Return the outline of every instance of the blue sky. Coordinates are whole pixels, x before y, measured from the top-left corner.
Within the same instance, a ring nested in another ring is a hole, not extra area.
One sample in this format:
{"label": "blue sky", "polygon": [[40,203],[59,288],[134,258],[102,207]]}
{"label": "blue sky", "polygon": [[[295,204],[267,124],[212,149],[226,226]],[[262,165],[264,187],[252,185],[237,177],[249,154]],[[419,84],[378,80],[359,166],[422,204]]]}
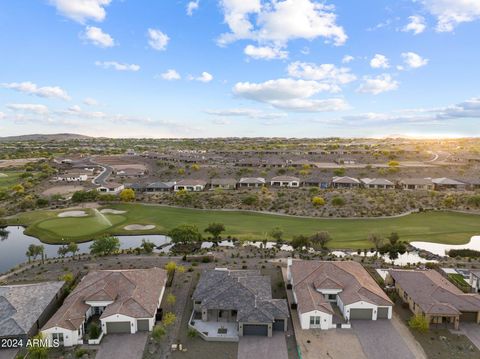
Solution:
{"label": "blue sky", "polygon": [[323,1],[303,0],[23,0],[0,2],[0,135],[71,132],[97,136],[134,137],[286,136],[295,137],[412,135],[417,136],[480,136],[480,45],[480,2],[476,0]]}

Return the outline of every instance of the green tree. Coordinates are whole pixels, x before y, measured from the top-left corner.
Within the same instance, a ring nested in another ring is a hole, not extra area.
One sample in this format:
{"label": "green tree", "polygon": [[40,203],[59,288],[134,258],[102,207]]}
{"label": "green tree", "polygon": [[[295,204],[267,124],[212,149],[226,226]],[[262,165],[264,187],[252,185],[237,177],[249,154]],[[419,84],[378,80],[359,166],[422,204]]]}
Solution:
{"label": "green tree", "polygon": [[329,233],[330,232],[323,231],[322,232],[318,232],[311,236],[310,238],[310,242],[313,248],[318,250],[319,249],[323,249],[323,250],[327,249],[327,243],[331,241],[332,239]]}
{"label": "green tree", "polygon": [[168,236],[171,238],[173,243],[185,244],[198,242],[202,242],[202,236],[198,229],[195,225],[190,225],[184,224],[173,229],[168,232]]}
{"label": "green tree", "polygon": [[39,245],[31,244],[28,248],[26,254],[27,258],[28,256],[28,260],[30,263],[32,256],[34,261],[38,257],[40,255],[43,262],[44,251],[44,247],[43,245]]}
{"label": "green tree", "polygon": [[[27,348],[28,354],[28,358],[35,359],[48,359],[48,356],[50,349],[49,347],[41,345],[32,345]],[[35,336],[31,338],[31,342],[34,343],[38,341],[42,341],[45,340],[43,335],[40,333]]]}
{"label": "green tree", "polygon": [[109,236],[105,237],[102,237],[94,240],[90,247],[91,254],[100,255],[109,255],[119,250],[120,248],[120,242],[118,238],[113,236]]}
{"label": "green tree", "polygon": [[308,247],[310,244],[310,238],[304,235],[297,235],[295,236],[294,236],[291,242],[291,246],[295,249],[303,249],[303,247]]}
{"label": "green tree", "polygon": [[145,253],[149,254],[152,253],[156,246],[153,242],[142,239],[142,244],[141,246]]}
{"label": "green tree", "polygon": [[384,241],[383,237],[378,234],[374,233],[370,233],[367,238],[369,242],[371,242],[374,246],[377,252],[379,251],[380,247],[382,247]]}
{"label": "green tree", "polygon": [[68,252],[68,247],[69,246],[63,245],[59,247],[57,251],[58,255],[63,258],[64,257],[66,256],[69,251]]}
{"label": "green tree", "polygon": [[177,268],[177,266],[176,262],[170,261],[165,266],[165,270],[167,271],[168,275],[172,275],[175,271]]}
{"label": "green tree", "polygon": [[133,189],[128,188],[121,191],[119,196],[122,202],[131,202],[135,200],[135,193]]}
{"label": "green tree", "polygon": [[76,254],[78,251],[79,253],[79,248],[77,243],[73,242],[70,242],[67,247],[69,253],[71,253],[74,258]]}
{"label": "green tree", "polygon": [[161,325],[155,325],[152,332],[152,336],[154,340],[159,341],[160,341],[162,337],[166,334],[166,329]]}
{"label": "green tree", "polygon": [[72,272],[67,272],[59,277],[60,280],[66,282],[68,286],[71,286],[73,283],[75,279],[75,278]]}
{"label": "green tree", "polygon": [[417,315],[412,316],[408,322],[409,327],[415,330],[423,333],[428,331],[429,327],[429,323],[428,319],[424,316],[420,314],[415,314]]}
{"label": "green tree", "polygon": [[220,238],[220,234],[226,230],[224,225],[221,223],[210,223],[206,229],[205,228],[205,232],[210,233],[213,237],[214,240],[219,240]]}
{"label": "green tree", "polygon": [[338,168],[334,170],[334,175],[337,176],[344,176],[346,172],[345,169],[346,168]]}
{"label": "green tree", "polygon": [[399,237],[398,233],[394,232],[392,232],[388,237],[389,243],[392,245],[396,245],[399,240],[400,237]]}
{"label": "green tree", "polygon": [[279,227],[275,227],[270,231],[269,236],[273,238],[275,240],[279,242],[280,240],[281,242],[284,233],[282,229]]}
{"label": "green tree", "polygon": [[336,196],[332,198],[331,203],[332,205],[337,206],[341,206],[345,205],[345,201],[343,197],[337,196]]}
{"label": "green tree", "polygon": [[164,325],[165,326],[169,326],[175,323],[176,319],[176,315],[175,314],[171,312],[166,312],[164,316],[162,321]]}

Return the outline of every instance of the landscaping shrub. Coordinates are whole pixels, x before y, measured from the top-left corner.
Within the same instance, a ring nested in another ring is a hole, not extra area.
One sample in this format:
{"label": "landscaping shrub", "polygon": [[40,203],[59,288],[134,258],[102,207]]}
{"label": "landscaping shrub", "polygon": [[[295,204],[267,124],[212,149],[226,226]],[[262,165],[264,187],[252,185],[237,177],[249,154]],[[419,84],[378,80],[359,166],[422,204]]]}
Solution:
{"label": "landscaping shrub", "polygon": [[480,251],[478,251],[470,249],[453,249],[449,251],[448,250],[448,255],[453,258],[456,257],[476,258],[480,258]]}
{"label": "landscaping shrub", "polygon": [[158,341],[166,334],[166,330],[163,326],[159,325],[155,325],[152,332],[152,338]]}
{"label": "landscaping shrub", "polygon": [[96,339],[100,336],[101,330],[99,326],[95,323],[93,323],[90,325],[89,332],[89,338],[92,339]]}
{"label": "landscaping shrub", "polygon": [[426,317],[417,314],[417,315],[412,316],[408,322],[409,327],[413,329],[414,330],[421,332],[427,332],[429,328],[429,323]]}

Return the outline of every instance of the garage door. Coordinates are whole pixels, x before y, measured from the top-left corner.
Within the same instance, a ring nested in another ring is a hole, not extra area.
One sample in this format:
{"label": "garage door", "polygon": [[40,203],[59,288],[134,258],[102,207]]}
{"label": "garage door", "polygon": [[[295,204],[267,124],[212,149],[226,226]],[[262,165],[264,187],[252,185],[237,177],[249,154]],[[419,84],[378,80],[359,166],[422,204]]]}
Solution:
{"label": "garage door", "polygon": [[350,309],[350,320],[361,319],[367,319],[371,320],[372,318],[373,312],[372,314],[372,309]]}
{"label": "garage door", "polygon": [[460,316],[460,321],[469,322],[476,322],[477,316],[477,312],[462,312]]}
{"label": "garage door", "polygon": [[107,334],[120,333],[129,333],[131,332],[130,328],[131,326],[130,322],[107,322]]}
{"label": "garage door", "polygon": [[377,319],[388,319],[388,314],[389,308],[387,307],[383,308],[378,308],[377,315]]}
{"label": "garage door", "polygon": [[138,331],[149,331],[149,321],[150,320],[146,319],[139,320],[141,319],[137,320],[137,327]]}
{"label": "garage door", "polygon": [[268,336],[268,326],[266,325],[258,325],[244,324],[243,327],[243,335],[249,335],[264,336]]}
{"label": "garage door", "polygon": [[284,325],[285,320],[281,319],[283,320],[276,320],[273,324],[273,331],[283,331],[285,330]]}

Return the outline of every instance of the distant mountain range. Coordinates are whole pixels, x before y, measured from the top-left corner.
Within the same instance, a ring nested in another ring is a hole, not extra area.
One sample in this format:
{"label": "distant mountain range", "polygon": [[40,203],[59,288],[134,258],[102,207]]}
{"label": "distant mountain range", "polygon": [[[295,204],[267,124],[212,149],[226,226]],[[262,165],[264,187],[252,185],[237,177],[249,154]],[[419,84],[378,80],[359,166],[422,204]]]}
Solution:
{"label": "distant mountain range", "polygon": [[53,141],[66,141],[80,139],[87,139],[92,137],[78,134],[66,133],[60,133],[58,134],[33,134],[14,136],[0,137],[0,142],[8,142],[31,141],[46,141],[44,142]]}

